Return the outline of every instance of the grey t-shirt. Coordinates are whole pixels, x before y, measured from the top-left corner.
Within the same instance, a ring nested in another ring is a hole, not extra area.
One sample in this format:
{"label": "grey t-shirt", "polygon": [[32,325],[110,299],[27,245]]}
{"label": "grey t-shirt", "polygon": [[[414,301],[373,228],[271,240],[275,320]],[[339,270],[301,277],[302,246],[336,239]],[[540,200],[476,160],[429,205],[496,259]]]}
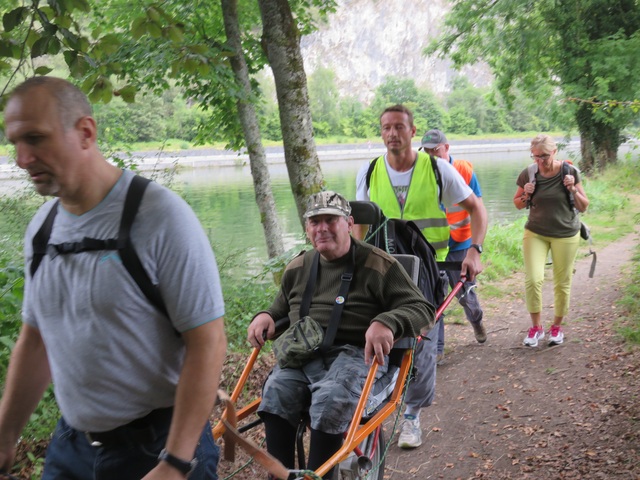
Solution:
{"label": "grey t-shirt", "polygon": [[[39,329],[46,346],[57,401],[67,422],[76,429],[88,431],[106,431],[141,417],[155,409],[173,405],[176,388],[184,356],[184,341],[174,330],[183,332],[224,316],[224,307],[216,261],[206,235],[191,208],[175,193],[153,182],[147,188],[131,230],[131,239],[142,264],[154,284],[158,285],[170,316],[169,320],[152,306],[124,267],[117,251],[97,251],[44,257],[33,279],[26,278],[23,312],[24,322]],[[117,238],[123,204],[133,173],[126,170],[106,198],[92,210],[80,216],[70,214],[60,206],[49,240],[50,244],[80,241],[84,237],[103,239]],[[32,255],[32,237],[41,226],[53,204],[48,201],[32,219],[25,236],[25,265],[29,266]]]}
{"label": "grey t-shirt", "polygon": [[[570,206],[567,195],[567,190],[562,181],[562,169],[558,174],[548,179],[536,172],[536,185],[529,212],[529,216],[525,228],[540,235],[556,238],[564,238],[571,237],[577,234],[580,228],[580,222],[579,215]],[[524,169],[518,177],[516,182],[518,186],[522,187],[529,182],[529,176],[528,169]],[[570,165],[570,174],[574,176],[576,184],[580,183],[580,172],[574,167]]]}

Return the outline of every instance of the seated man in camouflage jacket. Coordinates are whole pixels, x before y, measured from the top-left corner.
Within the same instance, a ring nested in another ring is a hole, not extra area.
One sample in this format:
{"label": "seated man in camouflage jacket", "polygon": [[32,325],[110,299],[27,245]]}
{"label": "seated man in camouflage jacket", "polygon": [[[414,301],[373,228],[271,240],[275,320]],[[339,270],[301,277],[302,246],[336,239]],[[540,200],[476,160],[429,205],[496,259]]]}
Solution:
{"label": "seated man in camouflage jacket", "polygon": [[[377,248],[352,238],[351,233],[354,223],[349,203],[338,193],[326,191],[311,196],[306,214],[306,234],[314,248],[298,256],[286,267],[279,292],[270,308],[256,315],[248,328],[248,341],[256,348],[275,334],[274,319],[289,317],[291,324],[300,318],[300,309],[315,253],[320,253],[315,286],[307,314],[327,329],[335,304],[344,303],[335,339],[329,348],[324,349],[300,368],[282,368],[277,365],[265,383],[259,414],[265,423],[267,450],[288,468],[294,469],[295,432],[303,412],[309,411],[311,432],[308,468],[315,471],[341,447],[343,434],[347,429],[360,396],[373,357],[381,364],[377,375],[382,376],[387,370],[388,355],[396,338],[417,336],[422,328],[434,326],[434,307],[428,303],[400,264],[391,256]],[[354,273],[346,296],[338,295],[342,276],[351,264]],[[330,478],[331,471],[324,478]]]}

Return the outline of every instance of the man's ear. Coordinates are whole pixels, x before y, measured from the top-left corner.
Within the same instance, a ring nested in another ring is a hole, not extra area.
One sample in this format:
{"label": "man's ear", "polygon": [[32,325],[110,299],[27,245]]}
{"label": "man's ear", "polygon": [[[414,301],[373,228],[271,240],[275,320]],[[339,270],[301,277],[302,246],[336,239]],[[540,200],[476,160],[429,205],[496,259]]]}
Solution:
{"label": "man's ear", "polygon": [[90,147],[96,143],[97,137],[97,125],[94,118],[90,116],[84,116],[79,119],[76,124],[76,129],[79,135],[82,148],[86,149]]}

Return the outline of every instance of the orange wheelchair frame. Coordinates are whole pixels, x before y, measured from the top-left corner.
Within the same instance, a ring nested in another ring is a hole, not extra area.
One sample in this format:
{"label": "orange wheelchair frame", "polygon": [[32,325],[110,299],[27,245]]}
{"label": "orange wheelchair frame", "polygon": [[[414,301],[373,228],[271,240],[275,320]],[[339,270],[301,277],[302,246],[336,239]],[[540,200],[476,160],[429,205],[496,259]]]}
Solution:
{"label": "orange wheelchair frame", "polygon": [[[366,422],[362,422],[368,399],[374,385],[379,364],[374,360],[369,370],[359,401],[344,439],[342,447],[330,458],[314,472],[315,478],[303,470],[301,478],[309,480],[325,475],[334,467],[339,465],[354,452],[358,458],[358,468],[362,469],[365,473],[358,473],[352,478],[364,478],[367,470],[372,468],[370,459],[364,457],[359,447],[367,437],[381,428],[383,423],[402,405],[404,390],[410,375],[413,362],[413,347],[404,349],[402,356],[395,385],[389,397]],[[230,397],[231,406],[235,405],[241,394],[257,359],[260,349],[254,348]],[[213,435],[216,440],[223,436],[229,428],[229,405],[223,412],[220,420],[213,428]],[[236,421],[241,421],[256,413],[262,398],[258,398],[235,412]],[[464,284],[463,276],[436,311],[435,316],[437,322],[454,297]],[[264,458],[265,452],[256,452],[254,447],[249,453],[259,461],[258,455]],[[301,472],[298,470],[290,470],[287,474]],[[417,341],[421,341],[421,336],[417,336]],[[340,473],[336,473],[334,478],[338,478]]]}

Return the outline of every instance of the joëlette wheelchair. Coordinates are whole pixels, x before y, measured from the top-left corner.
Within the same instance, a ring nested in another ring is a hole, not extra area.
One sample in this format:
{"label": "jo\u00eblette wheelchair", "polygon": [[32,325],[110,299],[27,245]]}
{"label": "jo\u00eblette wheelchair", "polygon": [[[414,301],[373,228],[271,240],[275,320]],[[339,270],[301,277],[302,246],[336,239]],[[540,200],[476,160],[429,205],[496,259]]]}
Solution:
{"label": "jo\u00eblette wheelchair", "polygon": [[[261,421],[256,415],[261,399],[256,399],[236,411],[235,406],[250,375],[260,351],[259,347],[254,348],[244,368],[230,397],[223,398],[226,408],[222,414],[221,420],[213,429],[214,439],[225,438],[225,458],[233,459],[233,444],[238,441],[255,460],[262,464],[274,477],[284,479],[317,479],[322,477],[334,467],[333,480],[383,479],[387,444],[384,437],[383,423],[394,415],[402,405],[404,392],[412,377],[413,354],[416,342],[421,341],[420,337],[399,339],[389,354],[389,367],[387,373],[376,381],[378,363],[374,360],[365,381],[361,396],[344,439],[342,447],[328,460],[314,472],[307,471],[303,437],[306,427],[304,420],[299,427],[296,447],[299,470],[287,470],[252,442],[242,438],[241,434],[259,425]],[[384,218],[378,206],[371,202],[351,202],[355,223],[369,225],[369,234],[366,241],[384,249],[384,237],[382,233]],[[395,258],[401,263],[414,282],[419,283],[420,259],[414,255],[394,254]],[[461,280],[449,294],[436,311],[435,318],[439,319],[456,294],[464,286]],[[276,322],[276,334],[285,330],[289,324],[289,318]]]}

